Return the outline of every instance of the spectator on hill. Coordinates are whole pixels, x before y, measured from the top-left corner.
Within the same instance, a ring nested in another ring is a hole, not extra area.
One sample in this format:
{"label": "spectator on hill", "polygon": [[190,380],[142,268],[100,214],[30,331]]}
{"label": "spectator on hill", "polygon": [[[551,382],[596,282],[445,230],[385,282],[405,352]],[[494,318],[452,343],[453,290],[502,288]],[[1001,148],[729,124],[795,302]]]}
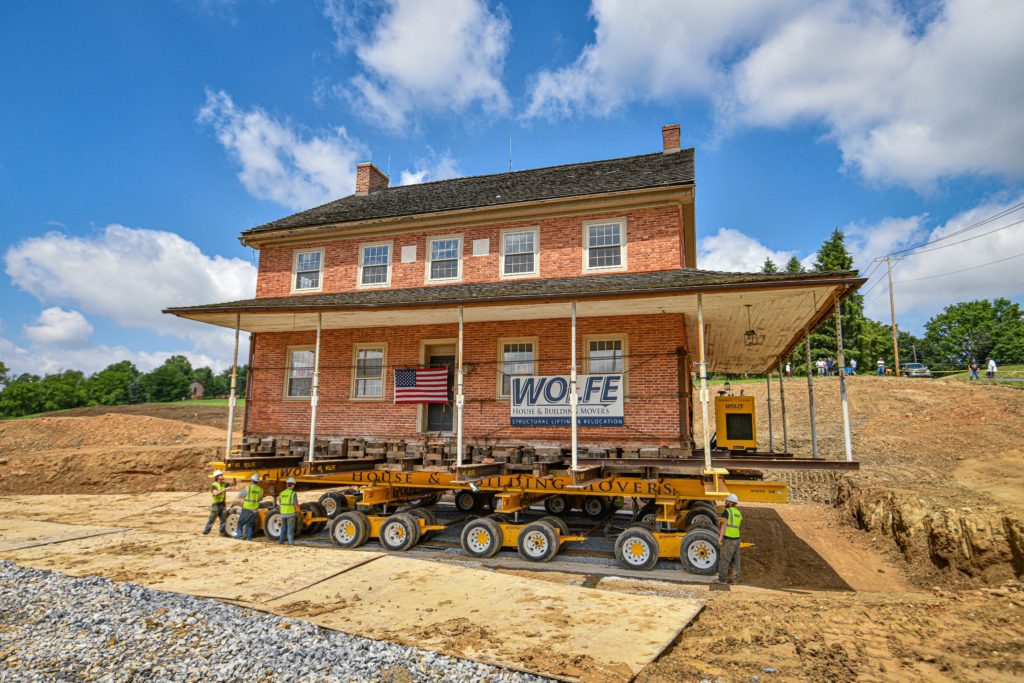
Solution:
{"label": "spectator on hill", "polygon": [[830,358],[826,360],[827,366],[827,375],[832,376],[836,374],[836,364],[834,359]]}
{"label": "spectator on hill", "polygon": [[994,380],[997,370],[997,365],[994,359],[990,358],[989,357],[988,362],[986,375],[989,380]]}
{"label": "spectator on hill", "polygon": [[787,378],[792,376],[791,367],[791,363],[787,362],[785,366],[785,370],[786,376]]}
{"label": "spectator on hill", "polygon": [[972,361],[969,366],[970,373],[969,377],[969,381],[974,380],[980,381],[979,371],[980,367],[976,360],[972,359]]}
{"label": "spectator on hill", "polygon": [[855,358],[850,359],[849,373],[848,374],[852,375],[856,375],[857,366],[857,362]]}
{"label": "spectator on hill", "polygon": [[880,357],[877,362],[877,376],[884,376],[886,368],[885,367],[885,363],[884,358]]}
{"label": "spectator on hill", "polygon": [[819,358],[815,364],[816,369],[819,376],[823,376],[825,372],[825,365],[824,360]]}

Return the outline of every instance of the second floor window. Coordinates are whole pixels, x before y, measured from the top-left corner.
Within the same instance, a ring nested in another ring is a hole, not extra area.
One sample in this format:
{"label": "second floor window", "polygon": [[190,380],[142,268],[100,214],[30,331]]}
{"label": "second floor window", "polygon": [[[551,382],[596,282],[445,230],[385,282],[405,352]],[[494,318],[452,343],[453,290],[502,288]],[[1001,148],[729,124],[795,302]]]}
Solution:
{"label": "second floor window", "polygon": [[626,261],[625,256],[625,223],[621,221],[608,221],[610,222],[591,223],[584,225],[584,270],[620,270],[625,268]]}
{"label": "second floor window", "polygon": [[501,253],[501,276],[506,277],[537,274],[538,258],[539,229],[530,229],[528,230],[511,230],[502,232]]}
{"label": "second floor window", "polygon": [[299,251],[294,253],[293,270],[293,291],[319,291],[322,287],[323,249]]}
{"label": "second floor window", "polygon": [[461,237],[445,237],[428,240],[428,281],[458,280],[461,276],[461,259],[462,255],[461,242]]}
{"label": "second floor window", "polygon": [[359,286],[386,286],[390,284],[390,264],[391,244],[386,242],[381,244],[363,245],[360,249]]}

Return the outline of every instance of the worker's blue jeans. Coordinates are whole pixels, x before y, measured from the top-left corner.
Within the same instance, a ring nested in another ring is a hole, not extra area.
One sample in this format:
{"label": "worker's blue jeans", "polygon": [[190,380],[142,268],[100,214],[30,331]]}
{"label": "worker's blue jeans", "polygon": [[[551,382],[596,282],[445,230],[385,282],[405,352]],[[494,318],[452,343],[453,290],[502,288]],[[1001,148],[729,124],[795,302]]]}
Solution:
{"label": "worker's blue jeans", "polygon": [[243,508],[239,517],[236,538],[241,541],[244,533],[245,540],[252,540],[258,515],[257,511],[253,510],[248,510]]}
{"label": "worker's blue jeans", "polygon": [[211,505],[211,511],[203,533],[205,535],[209,533],[212,528],[215,519],[219,518],[220,522],[220,532],[223,536],[225,532],[225,523],[227,515],[227,509],[225,503],[216,503]]}
{"label": "worker's blue jeans", "polygon": [[979,371],[977,370],[972,370],[970,373],[969,380],[976,380],[980,381]]}
{"label": "worker's blue jeans", "polygon": [[290,545],[294,545],[294,538],[297,525],[297,515],[287,515],[282,517],[282,526],[278,541],[279,545],[286,542]]}

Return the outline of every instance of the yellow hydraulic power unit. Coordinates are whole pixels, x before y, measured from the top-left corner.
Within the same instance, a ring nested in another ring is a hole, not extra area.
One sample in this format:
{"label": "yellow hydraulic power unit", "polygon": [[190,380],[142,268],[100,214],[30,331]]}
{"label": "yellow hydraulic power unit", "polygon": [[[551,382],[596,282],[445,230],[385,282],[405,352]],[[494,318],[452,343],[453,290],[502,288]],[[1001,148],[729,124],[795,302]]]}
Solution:
{"label": "yellow hydraulic power unit", "polygon": [[756,451],[757,447],[755,402],[753,396],[717,396],[715,402],[716,426],[716,440],[718,448],[734,451]]}

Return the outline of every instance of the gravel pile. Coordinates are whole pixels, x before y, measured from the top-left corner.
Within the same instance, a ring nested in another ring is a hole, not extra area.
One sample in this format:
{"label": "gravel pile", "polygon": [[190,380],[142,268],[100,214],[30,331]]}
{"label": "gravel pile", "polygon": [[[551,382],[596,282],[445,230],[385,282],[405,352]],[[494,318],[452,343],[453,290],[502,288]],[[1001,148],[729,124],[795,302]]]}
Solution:
{"label": "gravel pile", "polygon": [[116,583],[100,577],[75,578],[53,572],[22,567],[0,560],[0,681],[94,680],[99,681],[391,681],[395,683],[487,681],[543,681],[547,679],[440,655],[430,651],[328,631],[303,621],[270,615],[220,602],[153,590],[131,583]]}

